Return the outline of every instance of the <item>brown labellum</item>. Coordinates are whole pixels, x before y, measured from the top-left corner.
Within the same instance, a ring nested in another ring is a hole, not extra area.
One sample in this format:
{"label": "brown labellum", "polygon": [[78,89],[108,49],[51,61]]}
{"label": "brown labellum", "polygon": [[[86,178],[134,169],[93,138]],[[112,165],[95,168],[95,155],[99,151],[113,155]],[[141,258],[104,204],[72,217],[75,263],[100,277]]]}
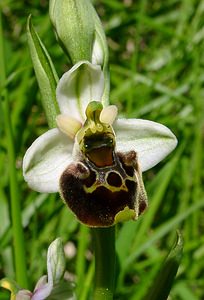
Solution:
{"label": "brown labellum", "polygon": [[141,173],[138,166],[137,156],[135,151],[131,151],[126,153],[118,153],[114,151],[110,151],[110,147],[105,147],[98,149],[92,150],[81,162],[71,163],[63,173],[60,179],[60,193],[65,202],[81,222],[92,227],[107,227],[113,225],[120,220],[127,219],[124,215],[127,211],[131,212],[131,218],[135,219],[144,211],[147,206],[147,199],[145,190],[143,184]]}

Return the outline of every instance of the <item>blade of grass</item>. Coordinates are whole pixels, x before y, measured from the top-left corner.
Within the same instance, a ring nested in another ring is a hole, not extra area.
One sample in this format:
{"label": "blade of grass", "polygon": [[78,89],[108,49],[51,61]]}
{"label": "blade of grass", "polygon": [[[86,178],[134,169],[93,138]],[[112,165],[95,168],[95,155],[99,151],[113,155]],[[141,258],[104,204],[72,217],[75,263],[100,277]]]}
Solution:
{"label": "blade of grass", "polygon": [[160,270],[159,271],[157,276],[153,281],[151,287],[150,287],[148,292],[144,299],[147,300],[151,299],[152,300],[165,300],[167,299],[171,289],[175,277],[179,266],[181,261],[182,255],[183,245],[183,241],[182,237],[180,233],[178,233],[176,246],[172,249]]}
{"label": "blade of grass", "polygon": [[[28,281],[26,272],[25,250],[24,237],[21,218],[20,195],[19,186],[17,178],[16,162],[15,157],[15,150],[12,129],[10,117],[10,111],[8,99],[8,94],[6,90],[4,92],[3,108],[5,129],[7,141],[8,157],[8,166],[9,172],[10,190],[11,212],[13,234],[14,246],[15,265],[16,273],[16,279],[20,285],[27,289],[28,286]],[[1,11],[0,12],[0,56],[2,61],[1,64],[1,81],[5,83],[6,73],[4,62],[6,58],[4,54],[2,22]]]}
{"label": "blade of grass", "polygon": [[176,226],[177,226],[190,215],[196,211],[204,207],[204,199],[202,199],[196,203],[184,212],[179,214],[174,217],[157,228],[152,236],[144,243],[133,253],[126,259],[125,265],[125,269],[126,269],[132,264],[134,260],[142,254],[150,245],[154,243],[165,235],[169,232]]}
{"label": "blade of grass", "polygon": [[169,183],[173,175],[179,159],[184,148],[184,144],[180,149],[178,149],[177,153],[171,161],[167,164],[165,166],[158,175],[155,182],[153,183],[158,187],[155,194],[150,201],[150,207],[146,214],[143,218],[141,225],[136,235],[135,234],[135,239],[132,248],[134,252],[141,244],[144,237],[148,229],[149,228],[150,228],[153,221],[155,215],[161,202],[164,197]]}
{"label": "blade of grass", "polygon": [[82,292],[80,296],[80,300],[85,300],[89,299],[88,297],[91,289],[92,283],[94,276],[94,269],[95,271],[94,261],[92,261],[89,267],[84,283]]}
{"label": "blade of grass", "polygon": [[189,287],[187,282],[181,281],[176,284],[173,290],[172,296],[176,298],[178,298],[182,300],[197,300],[201,299],[199,298],[194,294]]}

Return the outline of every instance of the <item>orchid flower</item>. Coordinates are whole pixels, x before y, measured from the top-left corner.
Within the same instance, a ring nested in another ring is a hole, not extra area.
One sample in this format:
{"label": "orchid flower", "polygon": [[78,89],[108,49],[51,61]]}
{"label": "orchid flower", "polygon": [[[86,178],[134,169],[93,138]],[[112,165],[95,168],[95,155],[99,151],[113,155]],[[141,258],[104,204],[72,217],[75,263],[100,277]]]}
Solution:
{"label": "orchid flower", "polygon": [[24,177],[30,187],[36,191],[49,193],[58,192],[81,222],[93,227],[104,227],[113,225],[119,221],[130,219],[137,219],[147,206],[147,198],[142,178],[142,172],[151,168],[161,161],[176,147],[177,141],[173,133],[165,126],[151,121],[140,119],[117,119],[117,109],[115,105],[106,106],[102,99],[105,87],[103,73],[100,66],[92,64],[87,61],[80,61],[61,77],[57,86],[56,93],[57,100],[61,114],[56,119],[58,128],[51,129],[36,139],[27,151],[23,160],[23,171]]}
{"label": "orchid flower", "polygon": [[[43,300],[49,298],[49,296],[57,293],[58,287],[64,286],[62,279],[65,269],[65,260],[62,242],[60,238],[55,239],[50,245],[48,249],[47,256],[47,275],[42,276],[38,281],[35,287],[33,292],[25,289],[20,288],[16,283],[16,282],[10,279],[5,278],[0,281],[0,286],[11,291],[11,300]],[[60,295],[61,299],[76,299],[71,292],[68,282],[66,282],[66,297],[62,296],[62,292]]]}

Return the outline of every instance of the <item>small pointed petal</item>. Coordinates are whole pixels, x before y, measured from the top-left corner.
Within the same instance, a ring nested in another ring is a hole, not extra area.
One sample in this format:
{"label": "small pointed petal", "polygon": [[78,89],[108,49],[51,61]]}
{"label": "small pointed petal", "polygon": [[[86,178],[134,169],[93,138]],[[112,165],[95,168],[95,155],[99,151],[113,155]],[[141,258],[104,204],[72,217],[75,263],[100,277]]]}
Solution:
{"label": "small pointed petal", "polygon": [[86,108],[89,102],[94,100],[101,101],[103,95],[104,89],[104,78],[103,73],[99,65],[94,65],[86,61],[81,61],[76,64],[67,72],[62,76],[58,84],[56,92],[57,98],[61,113],[71,116],[75,118],[80,122],[84,122],[86,118],[85,113]]}
{"label": "small pointed petal", "polygon": [[171,152],[173,151],[177,144],[177,140],[174,134],[166,127],[158,123],[146,120],[138,119],[120,119],[115,122],[113,127],[115,131],[116,135],[117,146],[117,150],[123,152],[133,150],[137,152],[141,170],[145,171],[151,168],[157,164],[163,159]]}
{"label": "small pointed petal", "polygon": [[35,140],[26,153],[23,160],[23,173],[25,180],[32,189],[41,192],[45,192],[50,193],[59,191],[59,179],[61,175],[66,168],[72,161],[72,155],[73,141],[64,134],[55,128],[48,131]]}
{"label": "small pointed petal", "polygon": [[118,110],[116,106],[114,105],[110,105],[108,106],[103,108],[100,115],[100,120],[103,124],[104,123],[112,125],[116,118],[118,113]]}
{"label": "small pointed petal", "polygon": [[56,122],[59,129],[68,136],[72,139],[74,139],[75,136],[77,132],[78,132],[82,125],[78,120],[70,116],[65,115],[61,114],[56,117]]}

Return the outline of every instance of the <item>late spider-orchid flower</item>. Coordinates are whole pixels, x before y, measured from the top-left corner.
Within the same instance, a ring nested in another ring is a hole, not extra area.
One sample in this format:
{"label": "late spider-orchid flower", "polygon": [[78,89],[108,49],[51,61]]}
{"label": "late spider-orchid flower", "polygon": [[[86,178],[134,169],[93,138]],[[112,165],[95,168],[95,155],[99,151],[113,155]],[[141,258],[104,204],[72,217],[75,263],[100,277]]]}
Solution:
{"label": "late spider-orchid flower", "polygon": [[104,83],[104,77],[100,66],[92,64],[87,61],[80,61],[61,77],[57,87],[56,94],[61,114],[57,118],[58,128],[51,129],[35,140],[26,153],[23,162],[23,171],[24,177],[30,187],[36,191],[49,193],[60,192],[61,196],[82,223],[95,227],[111,226],[120,221],[130,219],[136,219],[144,210],[147,206],[147,198],[142,179],[142,172],[152,168],[164,158],[176,147],[177,141],[173,133],[165,126],[151,121],[139,119],[117,119],[117,109],[114,105],[108,106],[103,103]]}

